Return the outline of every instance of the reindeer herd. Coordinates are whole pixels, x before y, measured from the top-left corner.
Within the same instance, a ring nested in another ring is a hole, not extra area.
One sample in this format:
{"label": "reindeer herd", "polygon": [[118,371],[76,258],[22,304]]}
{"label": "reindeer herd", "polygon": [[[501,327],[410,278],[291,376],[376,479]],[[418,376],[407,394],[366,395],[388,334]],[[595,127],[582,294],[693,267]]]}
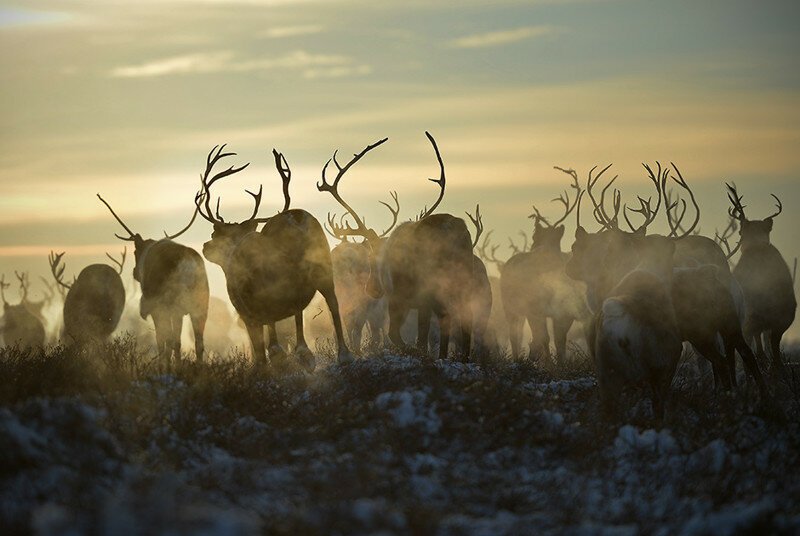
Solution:
{"label": "reindeer herd", "polygon": [[[315,367],[315,358],[306,341],[303,313],[318,292],[330,310],[340,364],[353,360],[348,344],[360,350],[366,325],[373,344],[408,349],[410,338],[422,354],[436,352],[441,360],[452,354],[460,358],[478,357],[503,345],[499,332],[506,328],[512,357],[522,357],[523,328],[526,322],[532,334],[528,356],[533,360],[549,359],[552,341],[557,362],[566,359],[568,333],[575,324],[580,325],[596,370],[603,408],[613,414],[620,390],[627,384],[648,385],[655,415],[661,418],[685,341],[712,367],[715,385],[726,390],[736,386],[736,354],[763,397],[770,397],[763,369],[773,378],[786,374],[779,343],[796,316],[793,274],[770,238],[774,218],[782,212],[781,200],[774,196],[778,211],[763,220],[749,219],[735,185],[727,185],[730,224],[713,238],[699,235],[700,206],[677,166],[643,166],[654,193],[628,206],[613,179],[604,179],[611,166],[589,172],[584,186],[575,170],[555,167],[570,178],[569,189],[553,200],[563,206],[563,214],[552,222],[534,206],[531,244],[512,245],[513,256],[501,261],[489,231],[484,237],[480,207],[467,216],[475,229],[473,234],[463,218],[436,211],[446,193],[445,165],[434,137],[425,132],[439,164],[438,198],[411,220],[399,223],[400,205],[396,192],[385,205],[391,219],[384,231],[370,227],[340,192],[339,185],[350,169],[389,138],[379,139],[342,164],[336,151],[323,167],[317,191],[329,194],[344,213],[329,214],[324,225],[306,210],[291,207],[291,170],[283,154],[272,150],[285,199],[282,211],[271,217],[258,217],[263,192],[244,191],[253,198],[253,214],[242,222],[225,221],[211,189],[218,181],[244,171],[249,163],[216,170],[235,154],[218,145],[208,154],[189,223],[176,234],[147,239],[132,230],[101,195],[97,196],[126,233],[115,237],[134,244],[133,277],[140,287],[139,315],[153,320],[158,354],[167,363],[180,356],[183,317],[190,316],[197,360],[205,358],[204,334],[209,312],[209,286],[203,258],[223,269],[230,301],[246,329],[256,364],[281,368],[289,359],[278,339],[277,322],[294,317],[296,334],[293,359],[308,371]],[[64,282],[64,253],[51,253],[49,262],[55,285],[44,279],[50,300],[58,293],[63,302],[61,341],[82,347],[107,340],[118,326],[127,297],[122,280],[126,256],[85,267],[71,283]],[[0,278],[0,295],[4,302],[3,339],[7,345],[44,346],[43,304],[28,300],[29,276],[17,273],[21,302],[10,306],[4,294],[11,284]],[[211,236],[200,252],[174,241],[194,224],[198,214],[213,226]],[[576,233],[570,252],[562,251],[566,219],[575,215]],[[596,230],[586,230],[581,221],[581,205],[587,197]],[[670,230],[666,235],[648,234],[648,229],[662,213]],[[497,265],[500,279],[488,276],[486,262]],[[340,242],[331,251],[325,232]],[[408,327],[410,312],[416,311],[416,326]],[[731,260],[739,251],[742,255],[732,270]],[[738,226],[738,245],[729,243]],[[694,214],[691,224],[684,224],[688,212]]]}

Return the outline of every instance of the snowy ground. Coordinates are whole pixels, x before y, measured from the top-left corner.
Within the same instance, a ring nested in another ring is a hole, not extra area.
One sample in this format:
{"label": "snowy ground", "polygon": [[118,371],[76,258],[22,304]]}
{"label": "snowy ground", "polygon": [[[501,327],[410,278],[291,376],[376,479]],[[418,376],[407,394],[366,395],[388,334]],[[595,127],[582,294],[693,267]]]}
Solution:
{"label": "snowy ground", "polygon": [[101,365],[75,365],[64,355],[43,359],[34,367],[3,356],[4,385],[0,392],[0,527],[45,534],[106,533],[112,534],[391,533],[479,534],[560,533],[593,534],[681,534],[796,533],[800,530],[800,446],[796,391],[787,387],[778,394],[783,416],[760,409],[756,394],[742,390],[734,396],[713,395],[690,380],[677,380],[671,411],[662,429],[654,430],[647,402],[634,403],[622,423],[610,424],[599,418],[596,383],[586,370],[547,374],[526,363],[496,362],[480,365],[383,355],[362,359],[347,367],[324,364],[314,375],[288,374],[275,379],[239,360],[207,365],[184,364],[172,374],[159,374],[109,351]]}

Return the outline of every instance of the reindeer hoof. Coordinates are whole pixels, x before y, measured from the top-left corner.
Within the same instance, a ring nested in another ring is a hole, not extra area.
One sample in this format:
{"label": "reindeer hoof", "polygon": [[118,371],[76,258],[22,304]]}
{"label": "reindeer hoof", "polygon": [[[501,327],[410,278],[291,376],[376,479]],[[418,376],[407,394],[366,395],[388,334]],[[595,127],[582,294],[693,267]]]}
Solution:
{"label": "reindeer hoof", "polygon": [[280,368],[285,365],[287,358],[285,351],[281,347],[276,345],[277,346],[270,346],[268,352],[269,360],[272,367],[276,368]]}
{"label": "reindeer hoof", "polygon": [[347,350],[340,350],[338,354],[338,360],[337,360],[340,365],[346,365],[352,363],[354,359],[353,355]]}
{"label": "reindeer hoof", "polygon": [[316,360],[314,355],[307,346],[301,345],[296,348],[295,352],[297,359],[298,364],[307,372],[312,372],[315,368],[316,364]]}

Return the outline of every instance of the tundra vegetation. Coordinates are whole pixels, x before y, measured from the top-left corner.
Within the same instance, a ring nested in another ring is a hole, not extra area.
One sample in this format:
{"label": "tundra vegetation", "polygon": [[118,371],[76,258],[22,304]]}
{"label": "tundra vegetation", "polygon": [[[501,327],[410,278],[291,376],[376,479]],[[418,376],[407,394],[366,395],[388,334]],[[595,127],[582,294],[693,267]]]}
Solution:
{"label": "tundra vegetation", "polygon": [[[503,259],[478,205],[464,217],[439,211],[448,185],[443,155],[432,134],[425,132],[438,166],[436,202],[404,217],[397,193],[392,191],[385,228],[371,227],[340,188],[348,171],[389,140],[379,139],[345,161],[335,152],[322,167],[317,189],[344,213],[329,213],[323,225],[308,211],[291,207],[291,170],[282,152],[271,151],[283,194],[283,207],[275,216],[259,216],[263,190],[245,191],[253,200],[252,215],[241,221],[225,221],[214,185],[245,170],[249,164],[219,167],[236,154],[216,145],[207,155],[189,224],[175,234],[149,240],[134,232],[98,194],[134,248],[134,267],[125,269],[125,255],[82,268],[71,282],[65,276],[65,253],[51,253],[41,301],[32,301],[30,275],[18,272],[19,304],[7,303],[11,283],[0,277],[3,346],[0,350],[0,525],[13,531],[52,534],[96,532],[363,533],[796,533],[800,528],[800,380],[795,349],[780,344],[796,312],[793,275],[769,235],[783,208],[764,220],[748,219],[738,188],[727,185],[728,227],[710,238],[700,232],[701,206],[677,165],[643,165],[648,197],[626,195],[608,175],[612,165],[592,168],[583,179],[573,168],[555,167],[554,174],[569,177],[569,188],[553,200],[562,210],[554,217],[541,205],[519,221],[532,223]],[[198,213],[213,229],[201,253],[174,241],[196,222]],[[210,297],[205,261],[225,275],[227,296]],[[189,316],[194,344],[182,343],[183,316]],[[523,326],[532,334],[526,349]]]}

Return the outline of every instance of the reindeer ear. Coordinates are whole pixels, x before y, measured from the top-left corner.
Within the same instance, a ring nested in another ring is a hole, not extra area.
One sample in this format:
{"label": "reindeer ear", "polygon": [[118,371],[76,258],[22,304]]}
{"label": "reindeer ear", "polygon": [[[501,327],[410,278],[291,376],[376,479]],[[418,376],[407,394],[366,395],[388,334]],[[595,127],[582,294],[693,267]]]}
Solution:
{"label": "reindeer ear", "polygon": [[633,234],[638,237],[643,237],[645,236],[647,231],[645,226],[641,226],[643,227],[638,228]]}
{"label": "reindeer ear", "polygon": [[767,232],[771,232],[773,228],[773,219],[774,218],[770,217],[765,220],[765,221],[767,229]]}
{"label": "reindeer ear", "polygon": [[249,232],[255,232],[256,229],[259,222],[258,222],[254,220],[248,220],[245,224],[245,229]]}
{"label": "reindeer ear", "polygon": [[536,219],[535,222],[535,232],[537,232],[541,231],[543,227],[540,223],[538,219]]}
{"label": "reindeer ear", "polygon": [[578,226],[575,232],[575,238],[576,240],[586,238],[588,235],[587,231],[581,226]]}
{"label": "reindeer ear", "polygon": [[560,241],[563,237],[565,230],[565,229],[564,225],[558,225],[555,229],[555,231],[558,236],[558,240]]}

